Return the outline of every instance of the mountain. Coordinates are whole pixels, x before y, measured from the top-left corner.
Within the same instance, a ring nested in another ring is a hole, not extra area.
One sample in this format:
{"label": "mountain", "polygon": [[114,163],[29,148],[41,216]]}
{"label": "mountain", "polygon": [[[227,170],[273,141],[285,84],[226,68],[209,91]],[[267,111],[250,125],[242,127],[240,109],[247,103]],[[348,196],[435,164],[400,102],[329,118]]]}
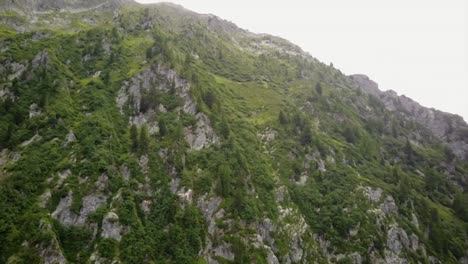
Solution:
{"label": "mountain", "polygon": [[131,0],[91,0],[87,1],[77,0],[58,0],[60,1],[52,0],[4,0],[1,6],[4,11],[15,11],[19,12],[23,14],[51,14],[55,12],[61,12],[74,13],[81,12],[107,7],[107,8],[121,6],[127,4],[131,4],[135,3]]}
{"label": "mountain", "polygon": [[377,84],[364,75],[346,76],[333,66],[324,64],[287,40],[266,34],[255,34],[213,15],[201,15],[169,3],[145,5],[123,0],[91,1],[7,0],[0,2],[0,263],[413,263],[468,263],[468,126],[461,117],[425,107],[392,91],[380,91]]}

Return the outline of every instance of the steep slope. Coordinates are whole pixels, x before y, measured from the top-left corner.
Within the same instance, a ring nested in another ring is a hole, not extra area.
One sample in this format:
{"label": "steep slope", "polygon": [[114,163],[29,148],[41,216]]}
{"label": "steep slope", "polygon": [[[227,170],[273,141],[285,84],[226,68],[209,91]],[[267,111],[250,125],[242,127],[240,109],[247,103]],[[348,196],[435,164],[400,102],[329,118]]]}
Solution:
{"label": "steep slope", "polygon": [[272,36],[251,33],[215,16],[197,14],[172,4],[142,5],[120,1],[16,1],[2,3],[0,11],[0,253],[1,263],[429,263],[468,263],[467,224],[468,220],[467,187],[467,125],[460,117],[424,108],[407,98],[379,91],[377,85],[364,76],[345,76],[339,70],[321,63],[288,41]]}

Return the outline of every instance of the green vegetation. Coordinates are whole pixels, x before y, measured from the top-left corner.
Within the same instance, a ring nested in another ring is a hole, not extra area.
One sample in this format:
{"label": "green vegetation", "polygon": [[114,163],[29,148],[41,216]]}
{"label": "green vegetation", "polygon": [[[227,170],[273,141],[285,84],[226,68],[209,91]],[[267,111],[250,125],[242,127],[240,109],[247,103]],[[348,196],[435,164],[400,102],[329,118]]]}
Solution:
{"label": "green vegetation", "polygon": [[[54,240],[65,258],[72,263],[87,263],[92,256],[129,263],[205,263],[204,249],[228,244],[236,263],[264,263],[268,253],[264,247],[255,247],[260,222],[269,218],[276,228],[271,232],[276,256],[283,262],[293,250],[291,245],[298,244],[308,251],[306,262],[314,260],[326,263],[325,253],[314,254],[319,247],[317,236],[329,242],[329,252],[345,255],[336,263],[350,263],[353,252],[362,256],[364,263],[371,262],[370,249],[382,258],[388,250],[388,231],[391,225],[399,225],[408,235],[415,234],[428,251],[404,249],[401,255],[410,262],[430,263],[428,256],[435,256],[443,263],[455,263],[466,254],[468,210],[467,185],[462,179],[468,175],[468,163],[456,158],[449,148],[419,125],[394,112],[387,111],[380,99],[354,88],[348,77],[336,70],[300,53],[297,47],[278,38],[248,34],[230,28],[228,22],[199,16],[171,5],[135,6],[122,8],[114,18],[108,13],[49,14],[67,17],[73,22],[63,27],[36,25],[46,37],[34,39],[33,33],[19,33],[0,25],[0,47],[9,47],[0,53],[1,64],[6,66],[0,70],[0,90],[7,91],[0,101],[0,151],[8,148],[0,164],[0,263],[41,263],[41,251]],[[182,110],[184,102],[174,76],[170,80],[156,75],[156,84],[143,89],[139,102],[130,95],[121,112],[116,103],[121,87],[133,85],[140,72],[160,66],[172,69],[190,85],[189,95],[196,104],[196,111],[206,115],[219,141],[199,150],[190,150],[186,138],[188,132],[197,133],[197,117]],[[84,224],[67,224],[51,215],[71,193],[70,216],[83,216],[85,196],[100,195],[107,199],[88,214]],[[121,239],[101,236],[107,212],[114,212],[118,217]],[[379,218],[374,212],[389,195],[394,198],[397,210]],[[213,209],[214,220],[210,224],[201,204],[219,198],[220,206]],[[155,130],[148,124],[129,124],[129,116],[148,115],[160,130]],[[374,203],[362,192],[365,186],[382,189],[382,200]],[[293,242],[301,219],[307,224],[301,242]],[[12,62],[23,65],[25,70],[14,76]],[[1,19],[20,18],[17,13],[3,13]],[[85,24],[81,19],[96,16],[95,23]],[[212,256],[221,263],[232,263],[220,256]],[[418,219],[419,228],[413,223],[413,215]]]}

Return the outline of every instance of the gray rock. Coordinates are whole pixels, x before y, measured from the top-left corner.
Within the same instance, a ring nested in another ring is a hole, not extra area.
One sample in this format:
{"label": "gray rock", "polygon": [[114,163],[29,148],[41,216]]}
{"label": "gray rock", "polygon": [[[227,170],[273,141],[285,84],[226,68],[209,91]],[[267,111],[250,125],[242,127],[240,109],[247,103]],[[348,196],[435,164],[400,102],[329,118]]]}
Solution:
{"label": "gray rock", "polygon": [[148,91],[151,87],[159,91],[169,91],[173,85],[177,95],[182,99],[184,112],[190,114],[196,114],[196,106],[189,93],[190,85],[187,81],[183,79],[173,70],[163,66],[162,64],[155,64],[141,72],[130,80],[124,83],[118,94],[116,101],[121,113],[123,113],[123,107],[128,102],[129,98],[133,98],[133,103],[132,108],[139,112],[141,99],[144,91]]}
{"label": "gray rock", "polygon": [[8,98],[10,98],[13,102],[15,99],[15,97],[13,93],[7,88],[2,88],[4,89],[0,89],[0,99],[3,101],[7,99]]}
{"label": "gray rock", "polygon": [[385,214],[398,213],[398,208],[392,196],[390,195],[388,195],[385,199],[383,203],[384,204],[381,204],[380,208]]}
{"label": "gray rock", "polygon": [[430,263],[435,264],[441,264],[442,262],[435,257],[434,256],[430,256],[428,257],[430,262]]}
{"label": "gray rock", "polygon": [[267,250],[267,259],[266,259],[268,264],[278,264],[280,263],[278,259],[274,253],[271,249],[271,248],[268,247],[264,248]]}
{"label": "gray rock", "polygon": [[48,246],[42,249],[41,250],[39,255],[40,255],[44,264],[63,264],[67,263],[67,262],[57,242],[56,241],[52,241]]}
{"label": "gray rock", "polygon": [[192,202],[193,196],[193,192],[192,189],[187,189],[189,190],[185,191],[185,187],[182,188],[182,189],[177,192],[177,196],[183,201],[185,201],[189,203],[190,205]]}
{"label": "gray rock", "polygon": [[184,132],[186,141],[189,145],[191,150],[200,150],[218,142],[219,140],[211,126],[210,122],[207,116],[201,112],[196,115],[197,120],[195,132],[192,128],[186,128]]}
{"label": "gray rock", "polygon": [[411,234],[409,238],[410,242],[410,246],[409,248],[414,252],[418,249],[420,245],[418,236],[414,235],[416,234]]}
{"label": "gray rock", "polygon": [[396,254],[400,254],[403,249],[404,248],[409,249],[410,243],[410,242],[406,233],[405,230],[395,225],[392,225],[390,229],[388,230],[387,235],[387,247],[391,250]]}
{"label": "gray rock", "polygon": [[0,166],[2,166],[8,163],[11,159],[10,151],[7,149],[3,149],[0,153]]}
{"label": "gray rock", "polygon": [[267,218],[263,220],[256,224],[256,229],[263,242],[266,242],[270,247],[274,247],[275,239],[273,238],[271,233],[276,232],[277,229],[273,222],[269,219]]}
{"label": "gray rock", "polygon": [[87,196],[83,197],[82,201],[83,201],[82,207],[80,210],[80,215],[76,221],[76,225],[81,225],[85,224],[86,221],[89,214],[96,211],[100,206],[104,205],[107,201],[107,197],[103,195],[92,194]]}
{"label": "gray rock", "polygon": [[102,173],[98,178],[94,185],[96,189],[97,190],[102,192],[103,191],[108,187],[108,175],[106,173]]}
{"label": "gray rock", "polygon": [[35,69],[39,67],[44,67],[48,68],[49,62],[50,64],[50,59],[48,53],[48,52],[45,48],[44,50],[37,54],[33,60],[32,63],[33,68]]}
{"label": "gray rock", "polygon": [[178,188],[179,190],[180,182],[180,178],[175,177],[177,178],[172,178],[170,184],[170,190],[173,194],[177,193]]}
{"label": "gray rock", "polygon": [[266,143],[268,143],[275,139],[277,132],[274,130],[268,127],[266,128],[265,128],[263,132],[257,134],[257,135],[260,139]]}
{"label": "gray rock", "polygon": [[279,202],[283,202],[285,198],[286,193],[287,195],[287,190],[285,186],[281,186],[277,189],[276,194],[276,201]]}
{"label": "gray rock", "polygon": [[302,259],[304,252],[301,245],[301,241],[299,237],[294,237],[290,244],[290,257],[292,261],[293,262],[300,262]]}
{"label": "gray rock", "polygon": [[356,236],[358,233],[360,229],[360,221],[357,225],[349,230],[349,235],[352,237]]}
{"label": "gray rock", "polygon": [[102,228],[101,237],[106,238],[110,238],[119,241],[121,240],[121,229],[119,221],[119,218],[117,214],[113,212],[108,212],[110,213],[107,213],[102,222]]}
{"label": "gray rock", "polygon": [[363,260],[362,262],[362,257],[359,253],[355,252],[353,253],[349,256],[351,259],[353,264],[362,264]]}
{"label": "gray rock", "polygon": [[143,173],[147,174],[149,169],[148,164],[149,159],[148,159],[147,155],[142,155],[139,160],[139,162],[138,162],[141,169]]}
{"label": "gray rock", "polygon": [[317,162],[318,166],[318,170],[321,172],[326,172],[325,162],[324,164],[323,160],[319,159]]}
{"label": "gray rock", "polygon": [[68,169],[58,172],[58,176],[59,176],[57,183],[57,186],[61,186],[63,183],[72,173],[70,169]]}
{"label": "gray rock", "polygon": [[107,200],[107,196],[93,194],[83,197],[82,202],[82,206],[79,215],[73,213],[70,209],[73,199],[73,194],[70,190],[66,197],[62,197],[56,209],[51,216],[59,221],[63,224],[69,226],[80,226],[84,225],[86,221],[89,214],[97,210],[98,207],[105,204]]}
{"label": "gray rock", "polygon": [[[131,108],[138,112],[134,116],[130,116],[130,124],[134,124],[140,127],[145,124],[148,126],[150,134],[155,134],[159,132],[159,126],[154,120],[157,113],[152,109],[143,113],[139,113],[140,109],[140,104],[143,94],[150,89],[154,89],[167,92],[173,88],[183,103],[182,111],[185,113],[196,115],[197,122],[195,126],[191,128],[186,128],[184,132],[186,141],[189,145],[191,150],[200,150],[218,142],[219,140],[211,126],[209,118],[201,112],[197,114],[197,107],[190,95],[190,84],[179,76],[174,70],[165,67],[161,64],[155,64],[140,73],[125,83],[119,91],[116,101],[121,113],[123,114],[124,106],[129,103],[130,98],[132,98],[131,104]],[[159,111],[163,112],[167,111],[163,105],[159,105]]]}
{"label": "gray rock", "polygon": [[131,175],[130,171],[127,166],[123,165],[120,168],[120,172],[123,178],[127,181],[130,179]]}
{"label": "gray rock", "polygon": [[101,72],[102,71],[98,71],[94,73],[91,77],[92,78],[98,78],[100,76]]}
{"label": "gray rock", "polygon": [[468,159],[468,137],[459,132],[468,129],[468,124],[459,116],[424,107],[404,95],[400,96],[394,91],[388,91],[382,92],[378,89],[378,85],[366,76],[362,75],[353,75],[349,77],[356,86],[361,88],[365,93],[373,95],[381,101],[387,110],[401,114],[407,121],[414,121],[427,129],[436,137],[448,144],[453,153],[460,159],[464,160]]}
{"label": "gray rock", "polygon": [[47,204],[52,196],[51,190],[50,189],[46,189],[46,190],[39,198],[39,205],[41,208],[45,208]]}
{"label": "gray rock", "polygon": [[73,197],[73,193],[70,191],[67,196],[63,197],[60,201],[56,209],[52,214],[52,218],[56,219],[60,222],[65,225],[74,225],[78,217],[77,215],[70,211],[70,208],[72,203]]}
{"label": "gray rock", "polygon": [[375,96],[379,96],[381,92],[378,87],[378,84],[372,80],[367,76],[362,74],[357,74],[349,76],[356,84],[359,87],[366,93],[371,94]]}
{"label": "gray rock", "polygon": [[14,62],[9,65],[10,66],[10,70],[11,74],[8,76],[8,80],[11,81],[15,80],[16,79],[22,75],[22,73],[28,68],[24,65],[19,63]]}
{"label": "gray rock", "polygon": [[159,104],[158,109],[159,112],[166,113],[167,111],[167,110],[163,104]]}
{"label": "gray rock", "polygon": [[227,260],[234,261],[235,256],[233,252],[232,253],[231,245],[227,243],[223,242],[221,242],[223,243],[213,249],[213,255],[219,257],[223,258]]}
{"label": "gray rock", "polygon": [[468,264],[468,256],[465,256],[459,259],[460,264]]}
{"label": "gray rock", "polygon": [[144,213],[149,213],[151,211],[151,207],[153,203],[151,200],[143,200],[140,205],[140,207]]}
{"label": "gray rock", "polygon": [[308,176],[306,172],[304,172],[300,175],[299,179],[300,180],[295,183],[300,186],[304,186],[306,184],[308,177]]}
{"label": "gray rock", "polygon": [[77,140],[76,139],[76,138],[72,130],[69,130],[68,134],[66,136],[65,141],[65,145],[67,145]]}
{"label": "gray rock", "polygon": [[419,222],[417,217],[413,212],[412,215],[412,219],[411,221],[414,226],[418,229],[419,229]]}
{"label": "gray rock", "polygon": [[199,208],[203,214],[206,220],[209,224],[208,228],[208,232],[212,235],[214,234],[215,228],[214,214],[218,208],[222,201],[220,197],[214,197],[208,200],[206,200],[206,194],[198,199],[198,203],[197,204]]}
{"label": "gray rock", "polygon": [[384,191],[380,188],[375,188],[375,189],[371,187],[365,187],[364,190],[364,194],[372,201],[370,202],[376,203],[380,202],[383,192]]}
{"label": "gray rock", "polygon": [[20,147],[25,147],[33,143],[41,140],[42,138],[39,134],[35,134],[32,138],[20,144]]}

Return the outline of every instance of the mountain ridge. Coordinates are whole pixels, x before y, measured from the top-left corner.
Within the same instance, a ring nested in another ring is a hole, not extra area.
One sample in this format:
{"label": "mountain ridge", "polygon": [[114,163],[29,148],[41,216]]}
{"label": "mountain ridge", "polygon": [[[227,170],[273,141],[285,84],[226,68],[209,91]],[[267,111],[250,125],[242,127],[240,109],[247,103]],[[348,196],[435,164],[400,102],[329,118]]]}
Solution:
{"label": "mountain ridge", "polygon": [[64,12],[76,13],[83,12],[99,8],[105,6],[113,6],[115,9],[122,5],[129,4],[135,4],[134,0],[94,0],[90,1],[72,0],[62,0],[58,1],[44,0],[5,0],[0,6],[2,9],[7,10],[19,11],[25,14],[47,14],[55,11]]}

